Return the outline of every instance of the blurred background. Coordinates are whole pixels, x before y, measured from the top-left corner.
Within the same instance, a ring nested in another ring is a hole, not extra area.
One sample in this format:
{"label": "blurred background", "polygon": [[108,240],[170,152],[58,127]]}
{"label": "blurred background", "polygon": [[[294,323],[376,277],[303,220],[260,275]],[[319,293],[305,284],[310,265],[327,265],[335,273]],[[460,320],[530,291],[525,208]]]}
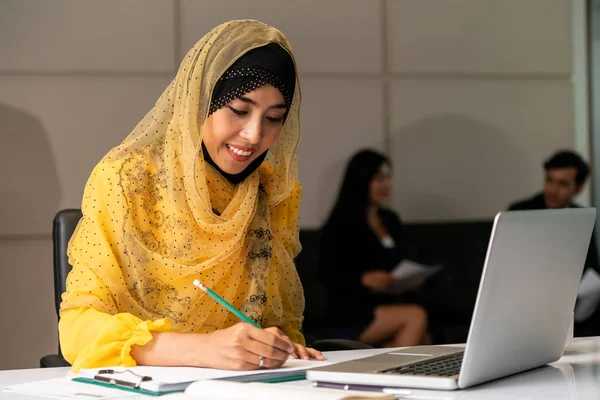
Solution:
{"label": "blurred background", "polygon": [[[208,31],[223,21],[244,18],[258,19],[279,28],[291,42],[299,65],[302,94],[302,140],[299,151],[299,168],[304,190],[301,224],[305,229],[320,227],[333,204],[347,159],[359,148],[371,147],[387,153],[394,164],[393,206],[407,222],[422,222],[490,219],[511,202],[541,190],[543,179],[542,163],[555,149],[575,149],[594,166],[600,159],[600,141],[592,140],[600,125],[595,98],[600,95],[600,80],[595,75],[600,59],[600,1],[570,0],[301,0],[294,1],[260,0],[0,0],[0,319],[0,369],[36,367],[41,355],[56,352],[57,334],[53,297],[52,252],[52,218],[59,209],[80,207],[84,185],[93,167],[108,150],[118,144],[147,112],[171,80],[187,50]],[[597,168],[593,168],[592,180],[577,200],[580,205],[592,205],[600,199]]]}

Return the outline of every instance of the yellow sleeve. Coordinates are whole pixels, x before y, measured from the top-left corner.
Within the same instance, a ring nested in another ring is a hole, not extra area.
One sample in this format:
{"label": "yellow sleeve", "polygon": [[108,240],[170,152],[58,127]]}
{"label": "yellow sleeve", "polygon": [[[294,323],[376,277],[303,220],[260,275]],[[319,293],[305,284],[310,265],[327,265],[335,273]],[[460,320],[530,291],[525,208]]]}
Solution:
{"label": "yellow sleeve", "polygon": [[128,313],[122,313],[114,315],[107,314],[90,307],[77,307],[63,312],[59,324],[59,334],[62,353],[67,361],[72,364],[73,369],[76,373],[82,368],[94,368],[112,366],[136,366],[136,361],[131,357],[130,352],[133,345],[144,345],[153,339],[151,331],[160,332],[169,331],[169,322],[166,318],[155,321],[144,321]]}
{"label": "yellow sleeve", "polygon": [[120,309],[116,296],[106,284],[106,278],[119,282],[121,272],[119,268],[103,268],[104,277],[100,276],[92,266],[105,266],[118,265],[109,241],[105,239],[108,228],[103,225],[103,215],[110,215],[103,201],[107,177],[99,173],[104,170],[100,163],[90,178],[85,190],[85,198],[97,199],[91,206],[85,200],[82,207],[84,216],[80,221],[70,242],[68,250],[69,260],[73,268],[67,277],[65,294],[63,292],[60,311],[59,334],[62,352],[66,360],[72,364],[74,369],[110,366],[132,366],[137,364],[130,354],[132,345],[144,345],[153,338],[151,331],[169,331],[169,321],[162,319],[155,321],[145,321]]}

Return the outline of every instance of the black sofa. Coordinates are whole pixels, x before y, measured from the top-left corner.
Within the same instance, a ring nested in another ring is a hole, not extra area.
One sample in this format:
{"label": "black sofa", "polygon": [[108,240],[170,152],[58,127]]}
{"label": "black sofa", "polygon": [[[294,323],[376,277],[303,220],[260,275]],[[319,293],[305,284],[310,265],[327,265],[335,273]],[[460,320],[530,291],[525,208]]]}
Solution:
{"label": "black sofa", "polygon": [[[466,221],[442,223],[405,223],[406,232],[419,243],[424,245],[434,258],[443,260],[444,269],[430,279],[422,289],[414,296],[413,300],[425,307],[429,315],[430,330],[435,344],[466,342],[467,335],[493,223],[492,221]],[[305,291],[306,303],[304,331],[308,342],[325,338],[328,327],[324,313],[327,296],[326,290],[318,279],[320,231],[316,230],[301,230],[300,235],[303,250],[296,259],[296,266]]]}
{"label": "black sofa", "polygon": [[[491,221],[468,221],[425,223],[405,223],[406,232],[431,253],[432,258],[443,260],[444,268],[430,279],[426,284],[411,300],[423,306],[428,311],[430,331],[435,344],[458,343],[466,342],[470,323],[493,224]],[[326,290],[318,280],[320,231],[316,230],[301,230],[300,237],[303,249],[295,261],[299,275],[304,287],[306,302],[304,332],[308,342],[327,338],[327,328],[337,328],[327,326],[324,313],[327,300]],[[575,324],[575,336],[600,336],[600,307],[586,321]]]}

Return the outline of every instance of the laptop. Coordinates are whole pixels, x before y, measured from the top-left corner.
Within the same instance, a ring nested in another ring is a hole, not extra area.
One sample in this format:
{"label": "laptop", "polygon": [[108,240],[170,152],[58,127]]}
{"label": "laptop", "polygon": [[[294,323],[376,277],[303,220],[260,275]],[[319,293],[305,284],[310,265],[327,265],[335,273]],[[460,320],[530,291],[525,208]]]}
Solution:
{"label": "laptop", "polygon": [[361,359],[315,368],[307,371],[307,379],[314,381],[444,390],[462,389],[545,365],[559,359],[562,355],[569,330],[579,285],[596,217],[596,208],[571,208],[557,210],[511,211],[498,213],[495,217],[466,346],[419,346],[404,348]]}

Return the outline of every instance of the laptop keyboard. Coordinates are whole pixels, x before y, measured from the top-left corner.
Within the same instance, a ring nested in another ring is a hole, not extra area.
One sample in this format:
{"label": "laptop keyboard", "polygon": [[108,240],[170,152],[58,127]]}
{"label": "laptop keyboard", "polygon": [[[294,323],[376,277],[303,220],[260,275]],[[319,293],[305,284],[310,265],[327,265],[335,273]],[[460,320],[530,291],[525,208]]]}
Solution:
{"label": "laptop keyboard", "polygon": [[422,361],[415,363],[385,370],[379,371],[379,373],[408,375],[435,376],[442,376],[446,377],[458,375],[460,370],[464,354],[464,352],[460,352],[451,355]]}

